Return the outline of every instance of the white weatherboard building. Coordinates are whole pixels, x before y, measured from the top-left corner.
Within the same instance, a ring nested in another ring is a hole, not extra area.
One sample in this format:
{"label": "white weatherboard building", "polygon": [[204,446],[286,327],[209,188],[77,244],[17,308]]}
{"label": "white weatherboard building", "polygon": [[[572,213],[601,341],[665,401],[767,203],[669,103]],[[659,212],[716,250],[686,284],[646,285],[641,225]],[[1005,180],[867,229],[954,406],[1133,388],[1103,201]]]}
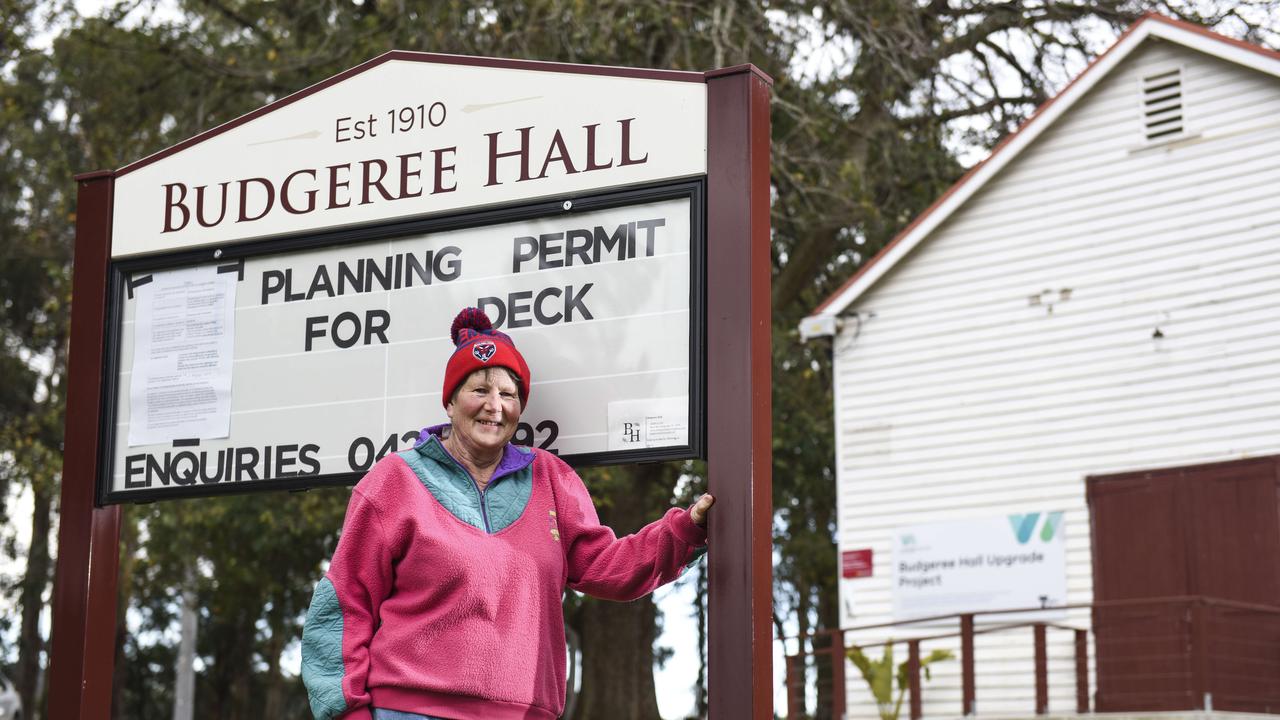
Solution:
{"label": "white weatherboard building", "polygon": [[[870,575],[840,581],[843,628],[951,612],[967,597],[975,610],[1021,606],[1018,588],[968,587],[955,567],[935,573],[949,591],[935,595],[933,566],[909,564],[909,544],[930,535],[935,559],[949,541],[966,557],[983,554],[978,534],[1007,523],[1009,548],[1017,547],[1017,523],[1033,513],[1061,513],[1056,537],[1065,539],[1063,559],[1039,570],[1059,577],[1066,603],[1091,603],[1100,597],[1102,565],[1121,562],[1108,597],[1228,593],[1218,585],[1187,576],[1163,585],[1142,573],[1182,552],[1162,551],[1183,541],[1161,537],[1136,556],[1092,540],[1120,522],[1161,521],[1154,503],[1109,516],[1107,529],[1089,503],[1094,487],[1116,474],[1257,459],[1280,454],[1280,54],[1158,16],[1147,16],[806,319],[804,335],[833,335],[839,523],[838,542],[842,557],[871,560]],[[1029,628],[977,635],[976,714],[1030,717],[1034,709],[1033,640]],[[1063,715],[1077,710],[1073,635],[1049,630],[1049,712]],[[937,664],[923,689],[925,717],[956,717],[961,711],[961,664],[956,660]],[[866,686],[852,665],[846,666],[848,718],[876,718]],[[957,628],[883,628],[848,635],[848,643],[941,634]],[[1056,614],[1059,624],[1090,630],[1091,613],[1084,608]],[[1090,632],[1090,695],[1098,691],[1099,672]],[[1275,564],[1274,532],[1254,554]],[[1200,556],[1200,576],[1210,564],[1251,552]],[[1251,601],[1280,604],[1270,585]],[[1033,526],[1024,550],[1041,541],[1042,524]],[[937,641],[923,648],[957,647],[958,641]],[[1261,579],[1243,584],[1247,596]]]}

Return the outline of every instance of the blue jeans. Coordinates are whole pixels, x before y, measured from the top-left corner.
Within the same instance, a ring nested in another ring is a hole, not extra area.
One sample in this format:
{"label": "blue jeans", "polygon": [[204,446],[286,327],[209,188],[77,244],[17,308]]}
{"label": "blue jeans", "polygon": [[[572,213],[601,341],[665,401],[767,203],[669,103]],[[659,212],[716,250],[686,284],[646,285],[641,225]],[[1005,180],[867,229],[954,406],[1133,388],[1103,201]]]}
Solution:
{"label": "blue jeans", "polygon": [[378,708],[373,708],[373,714],[374,720],[447,720],[433,716],[429,716],[395,710]]}

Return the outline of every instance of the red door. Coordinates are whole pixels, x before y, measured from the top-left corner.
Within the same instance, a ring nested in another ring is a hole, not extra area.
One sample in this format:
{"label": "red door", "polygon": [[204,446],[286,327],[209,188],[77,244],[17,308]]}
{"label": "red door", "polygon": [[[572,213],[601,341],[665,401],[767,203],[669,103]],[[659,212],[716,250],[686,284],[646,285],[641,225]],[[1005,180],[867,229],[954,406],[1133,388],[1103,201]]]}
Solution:
{"label": "red door", "polygon": [[[1280,458],[1270,457],[1089,478],[1087,488],[1091,514],[1095,602],[1201,596],[1269,606],[1280,606]],[[1280,706],[1280,612],[1212,604],[1202,610],[1203,628],[1193,628],[1193,606],[1186,602],[1154,602],[1131,606],[1098,608],[1093,615],[1097,658],[1097,710],[1101,712],[1174,710],[1200,708],[1207,691],[1216,709],[1261,711]],[[1199,662],[1192,648],[1198,642],[1206,643],[1207,653]]]}

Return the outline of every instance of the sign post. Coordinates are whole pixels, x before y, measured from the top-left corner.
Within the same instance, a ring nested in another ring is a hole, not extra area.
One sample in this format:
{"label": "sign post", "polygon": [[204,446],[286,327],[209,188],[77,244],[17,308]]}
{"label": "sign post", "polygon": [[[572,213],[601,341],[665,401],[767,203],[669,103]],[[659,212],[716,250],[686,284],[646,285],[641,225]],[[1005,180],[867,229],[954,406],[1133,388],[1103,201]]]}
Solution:
{"label": "sign post", "polygon": [[57,562],[54,586],[50,668],[49,717],[62,719],[107,718],[110,713],[116,618],[120,508],[95,506],[95,501],[105,321],[106,278],[109,259],[113,176],[109,171],[77,176],[78,190],[72,313]]}
{"label": "sign post", "polygon": [[708,266],[715,269],[708,281],[707,458],[710,491],[718,498],[709,538],[709,709],[712,720],[763,719],[773,717],[772,643],[771,412],[771,351],[769,193],[769,78],[750,65],[709,72],[708,173]]}
{"label": "sign post", "polygon": [[768,77],[749,65],[705,74],[443,56],[395,51],[116,171],[80,175],[70,380],[51,672],[53,717],[107,717],[114,642],[120,503],[354,483],[377,459],[414,443],[418,428],[437,420],[449,319],[461,306],[478,305],[521,345],[537,385],[516,436],[581,465],[705,457],[717,504],[710,537],[710,693],[713,718],[771,717],[771,622]]}

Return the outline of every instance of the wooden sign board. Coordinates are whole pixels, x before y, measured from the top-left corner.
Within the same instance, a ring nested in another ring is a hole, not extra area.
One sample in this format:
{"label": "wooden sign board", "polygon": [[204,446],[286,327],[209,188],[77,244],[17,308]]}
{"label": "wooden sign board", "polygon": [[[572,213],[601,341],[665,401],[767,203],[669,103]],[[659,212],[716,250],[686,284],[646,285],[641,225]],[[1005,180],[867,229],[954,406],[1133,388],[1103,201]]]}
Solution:
{"label": "wooden sign board", "polygon": [[706,87],[683,74],[643,77],[575,74],[515,67],[451,66],[397,54],[288,99],[273,109],[127,167],[116,175],[105,403],[99,499],[114,502],[355,482],[378,458],[416,443],[420,428],[445,421],[441,392],[452,317],[465,306],[479,306],[521,349],[533,372],[533,390],[515,441],[555,451],[574,464],[595,464],[699,457],[703,435],[703,257],[706,151]]}

